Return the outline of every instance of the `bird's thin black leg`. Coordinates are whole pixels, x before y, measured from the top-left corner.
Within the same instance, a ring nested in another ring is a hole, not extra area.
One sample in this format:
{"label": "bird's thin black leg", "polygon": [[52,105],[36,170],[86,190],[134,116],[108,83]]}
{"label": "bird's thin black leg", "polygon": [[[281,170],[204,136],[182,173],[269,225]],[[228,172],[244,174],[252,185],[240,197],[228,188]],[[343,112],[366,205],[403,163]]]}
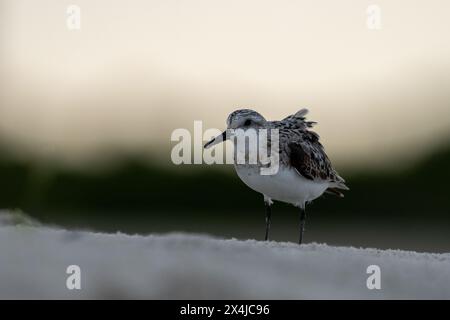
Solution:
{"label": "bird's thin black leg", "polygon": [[266,213],[266,225],[265,240],[266,242],[269,238],[269,233],[271,222],[271,203],[265,201]]}
{"label": "bird's thin black leg", "polygon": [[302,243],[304,231],[306,218],[306,212],[305,208],[300,208],[301,211],[300,216],[300,227],[299,244],[301,244]]}

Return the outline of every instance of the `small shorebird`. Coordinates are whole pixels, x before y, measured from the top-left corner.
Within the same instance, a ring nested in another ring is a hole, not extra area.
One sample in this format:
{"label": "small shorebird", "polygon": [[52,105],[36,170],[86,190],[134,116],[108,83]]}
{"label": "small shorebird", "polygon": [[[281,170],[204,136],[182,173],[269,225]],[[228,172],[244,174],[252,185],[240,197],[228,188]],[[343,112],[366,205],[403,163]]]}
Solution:
{"label": "small shorebird", "polygon": [[[266,225],[265,240],[268,240],[271,221],[271,206],[274,200],[292,204],[300,209],[300,226],[299,245],[302,241],[306,217],[305,207],[307,203],[321,196],[325,192],[344,197],[340,190],[350,190],[345,184],[345,180],[336,172],[326,154],[322,145],[319,141],[319,135],[308,129],[317,123],[304,120],[308,110],[304,108],[295,114],[291,115],[280,121],[268,121],[258,112],[248,109],[243,109],[232,112],[227,119],[227,130],[204,145],[207,148],[224,141],[232,136],[229,132],[239,129],[245,130],[254,129],[257,133],[261,129],[278,129],[279,137],[279,169],[277,173],[272,175],[262,175],[259,170],[262,164],[240,164],[236,162],[236,151],[234,165],[237,173],[240,178],[247,186],[263,195],[266,209]],[[235,148],[236,150],[236,139],[234,139]],[[270,145],[270,138],[267,143]]]}

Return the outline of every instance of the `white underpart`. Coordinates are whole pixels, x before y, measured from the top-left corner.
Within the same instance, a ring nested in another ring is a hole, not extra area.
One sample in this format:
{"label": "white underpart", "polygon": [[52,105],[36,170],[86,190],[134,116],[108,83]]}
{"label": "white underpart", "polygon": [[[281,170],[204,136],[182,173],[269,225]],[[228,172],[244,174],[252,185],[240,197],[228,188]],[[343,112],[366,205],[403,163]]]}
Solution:
{"label": "white underpart", "polygon": [[266,200],[273,200],[285,202],[303,208],[307,202],[311,201],[321,196],[330,185],[328,181],[321,180],[317,181],[312,181],[301,176],[295,169],[281,166],[277,174],[273,175],[261,175],[258,166],[251,166],[235,165],[236,172],[242,181],[249,187],[254,190],[263,194]]}

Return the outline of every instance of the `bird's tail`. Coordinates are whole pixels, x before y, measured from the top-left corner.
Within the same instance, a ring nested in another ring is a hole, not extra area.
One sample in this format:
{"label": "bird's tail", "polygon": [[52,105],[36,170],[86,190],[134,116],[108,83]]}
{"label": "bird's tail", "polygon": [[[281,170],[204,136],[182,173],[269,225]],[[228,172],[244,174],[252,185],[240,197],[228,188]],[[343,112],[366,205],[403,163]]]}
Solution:
{"label": "bird's tail", "polygon": [[325,191],[327,193],[336,195],[340,197],[344,197],[344,194],[339,190],[343,190],[347,191],[351,189],[345,184],[345,180],[342,177],[338,176],[336,176],[340,178],[340,180],[332,183],[330,183],[330,187]]}
{"label": "bird's tail", "polygon": [[344,194],[343,193],[338,190],[340,189],[334,188],[329,188],[325,190],[325,193],[334,195],[339,197],[342,198],[344,197]]}

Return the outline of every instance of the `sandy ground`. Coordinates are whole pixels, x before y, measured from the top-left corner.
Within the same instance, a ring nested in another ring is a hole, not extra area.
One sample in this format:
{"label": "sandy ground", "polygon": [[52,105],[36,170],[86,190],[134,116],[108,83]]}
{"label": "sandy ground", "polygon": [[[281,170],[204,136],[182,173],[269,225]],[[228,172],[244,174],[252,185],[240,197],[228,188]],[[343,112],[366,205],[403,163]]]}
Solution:
{"label": "sandy ground", "polygon": [[[293,243],[281,242],[264,242],[253,240],[219,239],[204,235],[184,234],[144,235],[108,234],[83,231],[71,231],[43,226],[26,219],[18,221],[4,216],[0,220],[0,298],[51,299],[55,298],[70,299],[140,298],[159,299],[345,299],[402,299],[431,298],[450,299],[450,254],[419,253],[408,251],[367,249],[347,247],[334,247],[323,244],[312,243],[299,246]],[[381,289],[368,289],[367,280],[373,273],[367,274],[367,268],[372,265],[379,266]],[[81,289],[68,290],[67,283],[74,285],[78,274]],[[79,270],[67,273],[67,268],[72,265],[78,266]]]}

